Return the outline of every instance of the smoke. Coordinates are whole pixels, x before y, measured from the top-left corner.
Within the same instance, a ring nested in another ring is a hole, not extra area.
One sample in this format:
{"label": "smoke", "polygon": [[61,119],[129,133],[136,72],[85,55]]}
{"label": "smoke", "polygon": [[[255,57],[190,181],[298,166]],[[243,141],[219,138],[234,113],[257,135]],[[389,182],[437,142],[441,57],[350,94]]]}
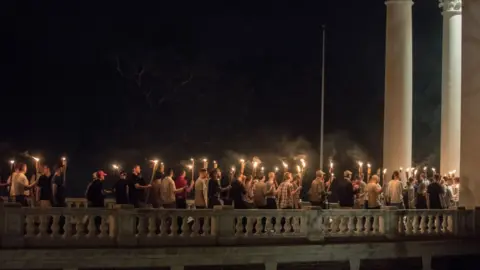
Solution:
{"label": "smoke", "polygon": [[351,139],[348,133],[344,131],[341,131],[333,133],[327,134],[324,141],[324,156],[329,158],[323,162],[328,162],[330,159],[336,163],[340,163],[344,166],[349,167],[355,166],[355,162],[361,161],[375,163],[379,166],[381,165],[381,162],[375,161],[360,144]]}

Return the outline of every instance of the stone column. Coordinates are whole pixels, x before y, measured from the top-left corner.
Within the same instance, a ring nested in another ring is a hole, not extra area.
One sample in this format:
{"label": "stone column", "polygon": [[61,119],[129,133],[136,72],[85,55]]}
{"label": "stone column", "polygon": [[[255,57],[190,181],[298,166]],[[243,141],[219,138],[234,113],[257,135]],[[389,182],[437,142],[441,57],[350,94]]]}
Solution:
{"label": "stone column", "polygon": [[480,136],[480,0],[470,0],[463,3],[462,18],[462,81],[461,104],[461,136],[460,159],[461,180],[460,181],[460,205],[471,209],[475,206],[480,206],[480,178],[478,172],[480,161],[480,144],[479,140]]}
{"label": "stone column", "polygon": [[383,147],[383,165],[390,173],[402,167],[404,168],[411,167],[412,163],[412,71],[412,0],[387,0],[385,3],[387,7],[386,26],[386,55],[385,78],[384,126]]}
{"label": "stone column", "polygon": [[439,0],[439,6],[442,10],[443,20],[443,39],[442,70],[442,101],[441,142],[440,171],[443,175],[451,171],[456,170],[456,175],[460,175],[460,137],[461,115],[461,73],[462,19],[462,0]]}

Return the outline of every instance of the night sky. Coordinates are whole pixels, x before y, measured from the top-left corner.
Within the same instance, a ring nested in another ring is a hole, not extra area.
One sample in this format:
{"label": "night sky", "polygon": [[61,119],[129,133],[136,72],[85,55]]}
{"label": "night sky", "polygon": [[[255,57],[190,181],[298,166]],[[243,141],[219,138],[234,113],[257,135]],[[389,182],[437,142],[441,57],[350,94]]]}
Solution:
{"label": "night sky", "polygon": [[[349,168],[359,159],[372,162],[374,169],[381,166],[382,153],[385,43],[385,1],[359,1],[353,0],[331,1],[233,1],[2,1],[1,9],[7,20],[2,27],[5,39],[2,61],[6,67],[2,73],[1,109],[4,123],[0,136],[0,156],[3,163],[3,178],[8,174],[8,159],[22,159],[20,153],[27,150],[52,164],[65,154],[69,157],[69,191],[74,194],[81,194],[93,171],[102,168],[109,171],[113,162],[121,163],[128,172],[134,163],[147,164],[147,159],[158,158],[177,168],[190,157],[216,159],[227,169],[241,156],[249,160],[254,154],[263,160],[267,169],[281,164],[278,158],[306,154],[313,171],[318,165],[319,129],[320,123],[322,24],[327,26],[325,120],[325,159],[332,157],[339,164],[338,169]],[[413,7],[414,43],[414,161],[437,165],[440,139],[441,55],[442,18],[436,1],[417,1]]]}

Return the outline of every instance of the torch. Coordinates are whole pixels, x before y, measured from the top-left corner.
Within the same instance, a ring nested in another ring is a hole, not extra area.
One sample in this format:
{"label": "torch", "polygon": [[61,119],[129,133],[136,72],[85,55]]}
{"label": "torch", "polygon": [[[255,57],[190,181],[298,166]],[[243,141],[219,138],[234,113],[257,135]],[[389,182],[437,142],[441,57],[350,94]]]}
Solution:
{"label": "torch", "polygon": [[387,170],[388,169],[384,168],[382,177],[383,181],[382,186],[386,185],[385,184],[385,178]]}
{"label": "torch", "polygon": [[360,161],[358,163],[358,171],[360,175],[363,173],[363,163],[364,162]]}
{"label": "torch", "polygon": [[371,164],[369,163],[367,163],[367,177],[366,181],[368,181],[370,179],[371,171]]}
{"label": "torch", "polygon": [[282,163],[284,168],[284,171],[285,173],[288,172],[288,164],[287,163],[283,161]]}
{"label": "torch", "polygon": [[245,161],[244,159],[240,159],[239,161],[241,165],[240,172],[241,175],[245,174],[244,173],[245,165]]}
{"label": "torch", "polygon": [[213,162],[213,167],[214,169],[218,168],[218,165],[216,161],[214,159]]}
{"label": "torch", "polygon": [[204,169],[208,169],[208,161],[205,157],[203,160],[203,165]]}
{"label": "torch", "polygon": [[66,157],[63,157],[61,158],[63,170],[63,185],[66,186],[66,179],[67,165],[67,161]]}
{"label": "torch", "polygon": [[193,157],[189,160],[191,160],[191,168],[190,168],[192,176],[192,180],[194,180],[194,174],[195,162]]}
{"label": "torch", "polygon": [[300,161],[302,165],[302,175],[305,171],[306,165],[306,163],[305,159],[300,159]]}
{"label": "torch", "polygon": [[119,171],[120,167],[116,164],[112,164],[112,167],[114,171],[114,175],[117,175],[115,174],[119,173]]}
{"label": "torch", "polygon": [[258,164],[258,162],[254,161],[253,164],[253,174],[254,178],[256,175],[256,171]]}

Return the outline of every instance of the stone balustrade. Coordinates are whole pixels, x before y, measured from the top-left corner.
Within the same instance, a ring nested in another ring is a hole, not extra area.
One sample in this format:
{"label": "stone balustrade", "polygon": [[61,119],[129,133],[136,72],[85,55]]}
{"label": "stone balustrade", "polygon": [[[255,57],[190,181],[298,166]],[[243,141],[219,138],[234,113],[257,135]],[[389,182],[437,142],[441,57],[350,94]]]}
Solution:
{"label": "stone balustrade", "polygon": [[159,247],[191,245],[211,246],[222,245],[284,243],[302,243],[338,241],[355,242],[376,241],[398,239],[443,240],[447,237],[472,237],[478,230],[479,222],[474,222],[480,215],[474,215],[479,210],[412,210],[404,211],[391,208],[375,210],[352,210],[336,209],[324,210],[308,208],[300,210],[261,210],[257,209],[235,210],[226,206],[210,209],[193,210],[161,209],[134,209],[127,205],[118,205],[113,208],[88,208],[84,207],[62,208],[23,208],[16,204],[4,203],[0,209],[0,220],[4,220],[0,228],[1,248],[22,247],[95,247],[152,246]]}

